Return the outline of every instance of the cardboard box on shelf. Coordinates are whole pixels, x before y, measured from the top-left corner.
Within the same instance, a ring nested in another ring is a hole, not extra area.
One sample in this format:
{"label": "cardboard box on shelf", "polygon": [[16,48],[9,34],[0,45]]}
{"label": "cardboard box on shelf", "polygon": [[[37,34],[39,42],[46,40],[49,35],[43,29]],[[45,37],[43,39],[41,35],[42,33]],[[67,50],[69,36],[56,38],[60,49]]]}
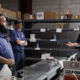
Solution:
{"label": "cardboard box on shelf", "polygon": [[54,12],[52,11],[44,11],[44,19],[46,20],[50,20],[54,19]]}
{"label": "cardboard box on shelf", "polygon": [[54,19],[61,19],[61,16],[55,16]]}
{"label": "cardboard box on shelf", "polygon": [[67,16],[63,15],[65,16],[61,16],[61,19],[67,19]]}
{"label": "cardboard box on shelf", "polygon": [[0,3],[0,14],[1,12],[2,5]]}
{"label": "cardboard box on shelf", "polygon": [[16,18],[21,19],[21,12],[16,10]]}
{"label": "cardboard box on shelf", "polygon": [[64,61],[63,64],[64,68],[63,72],[64,78],[64,80],[80,80],[80,65],[79,67],[80,63],[79,61]]}
{"label": "cardboard box on shelf", "polygon": [[54,12],[54,15],[59,16],[60,15],[61,17],[62,13],[63,12]]}
{"label": "cardboard box on shelf", "polygon": [[63,24],[61,23],[56,23],[56,29],[62,29],[63,28]]}
{"label": "cardboard box on shelf", "polygon": [[73,15],[73,11],[71,10],[65,10],[64,13],[66,15]]}
{"label": "cardboard box on shelf", "polygon": [[80,19],[80,15],[78,15],[78,19]]}
{"label": "cardboard box on shelf", "polygon": [[30,14],[26,13],[24,15],[24,20],[29,20],[30,18]]}
{"label": "cardboard box on shelf", "polygon": [[63,12],[54,12],[54,19],[61,19],[62,13]]}
{"label": "cardboard box on shelf", "polygon": [[67,19],[74,19],[74,15],[67,15]]}
{"label": "cardboard box on shelf", "polygon": [[74,15],[72,15],[72,19],[75,19]]}
{"label": "cardboard box on shelf", "polygon": [[32,20],[33,18],[33,16],[31,14],[27,13],[25,13],[24,16],[24,20]]}
{"label": "cardboard box on shelf", "polygon": [[16,18],[16,12],[14,11],[9,10],[4,8],[2,8],[1,11],[1,13],[7,16],[13,17]]}
{"label": "cardboard box on shelf", "polygon": [[79,19],[79,15],[74,15],[74,19]]}
{"label": "cardboard box on shelf", "polygon": [[36,20],[36,16],[34,15],[33,14],[33,19]]}
{"label": "cardboard box on shelf", "polygon": [[44,12],[37,12],[37,20],[44,20]]}
{"label": "cardboard box on shelf", "polygon": [[79,15],[67,15],[67,19],[79,19]]}

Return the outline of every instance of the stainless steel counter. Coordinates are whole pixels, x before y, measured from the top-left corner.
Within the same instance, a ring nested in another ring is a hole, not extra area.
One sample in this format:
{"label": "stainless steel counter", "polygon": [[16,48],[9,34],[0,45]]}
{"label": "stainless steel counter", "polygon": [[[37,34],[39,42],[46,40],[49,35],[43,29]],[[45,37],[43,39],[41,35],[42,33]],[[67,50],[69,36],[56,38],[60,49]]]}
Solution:
{"label": "stainless steel counter", "polygon": [[58,70],[61,66],[58,62],[57,65],[55,65],[53,69],[50,69],[50,62],[52,61],[48,60],[43,60],[39,62],[30,66],[31,67],[27,67],[23,69],[18,71],[19,73],[19,71],[23,71],[24,75],[24,80],[45,80],[46,77],[46,80],[50,80],[51,78],[57,74],[57,68]]}

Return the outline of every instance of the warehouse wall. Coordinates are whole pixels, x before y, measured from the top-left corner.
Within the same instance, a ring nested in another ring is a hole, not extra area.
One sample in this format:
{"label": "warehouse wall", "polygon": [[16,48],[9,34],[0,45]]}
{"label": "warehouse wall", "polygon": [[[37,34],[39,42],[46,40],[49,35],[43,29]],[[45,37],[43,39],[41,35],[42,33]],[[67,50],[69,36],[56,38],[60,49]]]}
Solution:
{"label": "warehouse wall", "polygon": [[[32,14],[35,15],[36,15],[37,12],[50,11],[57,11],[58,12],[59,11],[63,13],[64,16],[64,10],[73,10],[73,14],[80,14],[80,0],[32,0]],[[58,33],[52,32],[40,33],[32,32],[35,33],[37,38],[40,38],[45,39],[43,38],[47,39],[51,39],[54,34],[58,35],[57,36],[57,39],[67,39],[76,40],[78,36],[79,32],[65,31],[67,32]],[[54,43],[56,42],[50,43],[52,42],[38,42],[40,43],[40,47],[54,47],[58,48],[59,47],[66,48],[67,47],[68,48],[66,45],[65,47],[66,42],[65,43],[63,42],[59,43],[59,42]],[[55,24],[53,23],[37,23],[39,24],[34,24],[32,28],[34,29],[35,28],[44,28],[42,27],[47,28],[55,28]],[[67,29],[71,29],[75,27],[80,27],[80,23],[64,23],[63,26],[64,30],[66,28]],[[55,51],[57,52],[52,51],[52,53],[51,51],[52,55],[56,55],[65,56],[68,54],[73,54],[73,52],[69,52]],[[38,52],[40,55],[41,51],[39,52],[38,50],[37,54]],[[36,45],[32,45],[35,46],[37,45],[35,43],[32,43]],[[35,53],[36,56],[36,52],[37,51],[32,52]],[[34,56],[34,54],[32,55]]]}
{"label": "warehouse wall", "polygon": [[2,7],[7,9],[14,10],[19,10],[19,0],[0,0],[0,4],[2,4]]}

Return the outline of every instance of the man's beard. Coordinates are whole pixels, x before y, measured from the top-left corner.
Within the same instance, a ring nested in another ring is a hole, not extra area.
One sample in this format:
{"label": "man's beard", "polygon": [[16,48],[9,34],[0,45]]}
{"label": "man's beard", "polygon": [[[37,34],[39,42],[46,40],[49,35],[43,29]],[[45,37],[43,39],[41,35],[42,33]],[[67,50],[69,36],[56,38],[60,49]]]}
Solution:
{"label": "man's beard", "polygon": [[8,30],[9,29],[5,28],[5,26],[0,24],[0,32],[6,34],[7,34]]}

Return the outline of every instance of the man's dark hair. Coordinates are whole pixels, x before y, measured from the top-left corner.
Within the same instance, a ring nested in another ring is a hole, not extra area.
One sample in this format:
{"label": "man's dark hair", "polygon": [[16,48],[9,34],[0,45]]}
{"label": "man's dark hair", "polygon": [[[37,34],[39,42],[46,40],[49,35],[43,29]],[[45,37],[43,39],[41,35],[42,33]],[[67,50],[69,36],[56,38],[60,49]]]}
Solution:
{"label": "man's dark hair", "polygon": [[23,22],[20,20],[16,20],[14,23],[15,25]]}

